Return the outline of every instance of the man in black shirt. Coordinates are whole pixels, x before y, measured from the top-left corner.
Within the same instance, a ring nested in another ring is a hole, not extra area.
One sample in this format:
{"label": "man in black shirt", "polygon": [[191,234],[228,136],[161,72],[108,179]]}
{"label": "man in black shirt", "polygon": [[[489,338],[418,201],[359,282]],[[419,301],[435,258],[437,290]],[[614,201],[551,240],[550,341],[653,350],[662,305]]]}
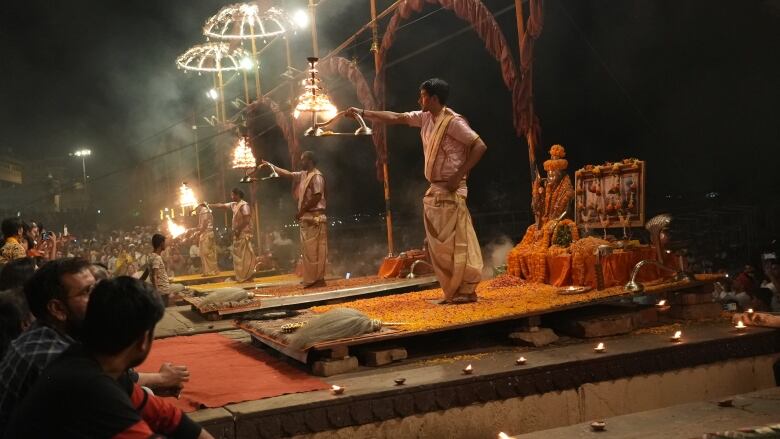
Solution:
{"label": "man in black shirt", "polygon": [[138,280],[127,276],[100,282],[91,294],[83,327],[83,344],[74,344],[47,367],[15,412],[7,429],[7,437],[32,438],[102,438],[138,438],[161,437],[213,439],[211,435],[170,404],[146,392],[129,378],[127,370],[144,362],[151,348],[154,328],[162,317],[164,309],[155,291]]}

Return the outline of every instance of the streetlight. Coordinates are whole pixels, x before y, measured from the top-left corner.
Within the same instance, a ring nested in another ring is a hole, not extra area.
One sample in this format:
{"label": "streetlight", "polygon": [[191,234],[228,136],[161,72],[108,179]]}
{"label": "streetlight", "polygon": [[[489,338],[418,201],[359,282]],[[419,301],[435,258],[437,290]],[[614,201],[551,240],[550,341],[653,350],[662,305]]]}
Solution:
{"label": "streetlight", "polygon": [[73,155],[81,158],[82,162],[83,178],[83,182],[86,189],[87,181],[85,162],[86,157],[91,155],[91,150],[87,149],[81,149],[74,152]]}

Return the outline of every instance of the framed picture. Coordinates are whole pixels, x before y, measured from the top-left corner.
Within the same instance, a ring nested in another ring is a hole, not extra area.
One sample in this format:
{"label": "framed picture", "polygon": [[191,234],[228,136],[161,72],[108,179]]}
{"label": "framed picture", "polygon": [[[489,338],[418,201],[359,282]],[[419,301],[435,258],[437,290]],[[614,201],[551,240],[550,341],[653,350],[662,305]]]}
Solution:
{"label": "framed picture", "polygon": [[588,165],[575,172],[575,220],[578,225],[590,228],[643,227],[645,222],[645,162],[635,159],[627,159],[620,162],[601,165]]}

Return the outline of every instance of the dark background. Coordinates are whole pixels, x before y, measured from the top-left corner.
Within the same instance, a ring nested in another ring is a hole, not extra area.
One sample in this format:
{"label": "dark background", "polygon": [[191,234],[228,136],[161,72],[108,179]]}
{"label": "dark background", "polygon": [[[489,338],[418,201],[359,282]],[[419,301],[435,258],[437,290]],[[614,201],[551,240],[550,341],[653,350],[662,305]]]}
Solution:
{"label": "dark background", "polygon": [[[572,171],[587,164],[636,157],[647,161],[648,213],[709,203],[709,207],[728,204],[775,205],[779,186],[778,62],[780,1],[546,0],[545,29],[536,47],[535,100],[542,127],[542,149],[536,154],[543,161],[551,144],[564,144]],[[17,1],[4,5],[0,44],[0,122],[0,152],[24,159],[62,157],[79,177],[81,165],[66,154],[84,145],[94,151],[88,162],[94,208],[100,207],[109,226],[127,223],[129,199],[134,196],[129,169],[170,148],[163,142],[185,145],[192,141],[193,115],[209,115],[212,105],[203,94],[211,85],[209,77],[181,73],[173,61],[190,46],[203,41],[200,30],[203,21],[226,3],[217,0],[105,1]],[[490,149],[470,177],[470,205],[473,213],[527,212],[529,201],[528,153],[525,141],[515,136],[511,121],[511,102],[497,66],[473,31],[468,31],[394,64],[418,49],[446,38],[467,26],[450,12],[432,4],[406,22],[388,56],[388,109],[400,111],[415,109],[418,84],[429,77],[439,76],[451,82],[451,107],[468,118]],[[375,179],[373,146],[368,139],[303,139],[303,148],[317,151],[330,188],[330,215],[345,217],[358,213],[376,215],[383,211],[382,185]],[[419,131],[405,127],[389,129],[391,184],[394,208],[399,218],[417,218],[424,189]],[[317,9],[322,56],[369,20],[368,1],[328,0]],[[262,205],[268,224],[284,224],[292,214],[288,185],[273,181],[263,187]],[[517,40],[513,0],[488,0],[484,3],[494,12],[517,61]],[[287,148],[269,116],[265,117],[270,130],[257,142],[266,157],[288,167]],[[374,76],[367,33],[341,55],[356,59],[370,83]],[[264,90],[277,84],[284,59],[281,49],[263,59]],[[343,80],[327,80],[326,85],[339,108],[358,104],[353,91]],[[312,50],[307,30],[291,37],[295,67],[302,69]],[[20,203],[17,198],[0,192],[0,204],[9,209],[29,209],[34,198]],[[192,160],[181,156],[180,172],[192,172]],[[291,10],[305,6],[305,2],[289,0],[284,6]],[[283,93],[275,98],[284,109],[289,105]],[[523,230],[499,230],[514,237]],[[152,222],[155,206],[144,213]],[[242,94],[236,80],[231,94]],[[380,10],[392,3],[379,0]]]}

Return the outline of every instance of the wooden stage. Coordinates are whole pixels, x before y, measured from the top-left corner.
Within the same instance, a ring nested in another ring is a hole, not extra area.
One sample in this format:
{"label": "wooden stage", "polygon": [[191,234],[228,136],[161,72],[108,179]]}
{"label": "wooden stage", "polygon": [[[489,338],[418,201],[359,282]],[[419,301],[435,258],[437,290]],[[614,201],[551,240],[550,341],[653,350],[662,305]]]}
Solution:
{"label": "wooden stage", "polygon": [[[201,274],[175,276],[172,281],[174,283],[179,283],[188,286],[207,285],[211,283],[227,282],[235,276],[235,272],[231,270],[229,271],[222,271],[214,275],[205,276]],[[279,274],[278,270],[265,270],[254,273],[255,278],[262,278],[272,276]]]}
{"label": "wooden stage", "polygon": [[208,305],[202,306],[203,297],[195,296],[183,298],[186,302],[190,304],[193,310],[208,320],[217,320],[255,311],[268,311],[281,309],[306,307],[319,304],[362,297],[385,294],[395,294],[436,284],[435,276],[428,276],[411,279],[382,279],[377,277],[345,279],[330,282],[330,286],[323,287],[307,290],[297,286],[296,283],[284,282],[257,284],[253,291],[256,296],[239,303],[228,303],[221,306]]}
{"label": "wooden stage", "polygon": [[[258,321],[237,321],[236,326],[248,332],[256,343],[270,347],[305,364],[312,352],[318,352],[333,358],[344,358],[351,347],[390,341],[397,341],[414,337],[514,320],[520,320],[573,309],[589,307],[630,298],[636,294],[624,292],[623,287],[615,287],[579,295],[557,295],[555,287],[534,284],[530,286],[503,287],[493,289],[494,297],[490,297],[491,291],[486,291],[491,281],[481,283],[478,291],[483,299],[473,304],[451,305],[433,305],[430,299],[441,294],[440,290],[431,290],[396,296],[361,300],[337,306],[350,307],[362,311],[371,318],[393,322],[406,322],[408,325],[383,328],[377,332],[356,337],[318,342],[306,350],[291,349],[287,343],[287,337],[282,335],[281,326],[288,323],[311,320],[318,312],[324,312],[336,306],[318,307],[309,312],[293,318]],[[701,276],[694,281],[670,282],[647,285],[645,295],[663,297],[682,291],[694,291],[709,287],[718,278]],[[503,290],[509,290],[515,293],[514,298]],[[530,288],[544,289],[540,292],[532,292]],[[545,295],[554,295],[554,303]],[[416,317],[407,310],[416,309]],[[552,288],[552,294],[544,287]],[[435,315],[439,312],[443,317]]]}

